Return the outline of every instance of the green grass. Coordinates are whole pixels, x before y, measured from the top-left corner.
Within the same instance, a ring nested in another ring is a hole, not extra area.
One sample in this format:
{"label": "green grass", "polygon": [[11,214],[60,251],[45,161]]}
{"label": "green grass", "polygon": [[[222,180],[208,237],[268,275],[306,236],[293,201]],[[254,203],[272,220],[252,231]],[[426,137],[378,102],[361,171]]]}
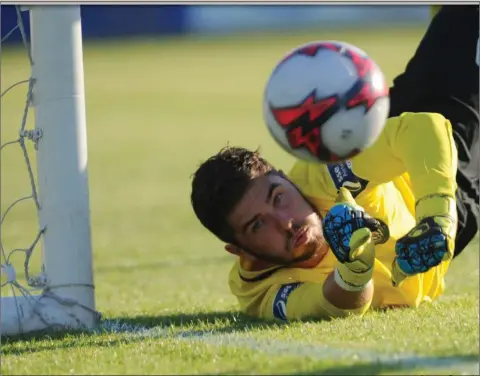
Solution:
{"label": "green grass", "polygon": [[[317,31],[283,34],[265,34],[243,37],[151,40],[87,44],[84,48],[88,136],[91,212],[97,309],[104,314],[103,330],[95,333],[71,333],[21,338],[3,338],[1,374],[389,374],[471,374],[479,353],[478,239],[454,262],[448,276],[446,294],[439,301],[418,309],[368,313],[363,319],[353,318],[328,322],[278,325],[252,320],[238,314],[236,300],[228,291],[227,277],[232,261],[215,238],[204,231],[194,216],[189,203],[190,177],[199,163],[228,142],[252,148],[260,146],[267,159],[287,169],[293,161],[270,138],[262,123],[261,100],[263,87],[272,67],[281,56],[295,45],[314,39],[336,39],[349,41],[366,50],[381,66],[389,79],[402,70],[423,33],[423,28],[398,30],[377,30]],[[2,151],[1,207],[3,211],[12,200],[28,193],[28,181],[19,147],[11,146]],[[10,213],[2,231],[3,244],[10,249],[29,244],[37,227],[34,206],[23,202]],[[1,111],[2,143],[15,138],[21,120],[26,90],[24,86],[15,89],[3,98]],[[23,50],[9,48],[2,51],[1,90],[29,75],[29,67]],[[37,248],[32,268],[38,270],[40,252]],[[23,260],[18,254],[14,264],[20,267]]]}

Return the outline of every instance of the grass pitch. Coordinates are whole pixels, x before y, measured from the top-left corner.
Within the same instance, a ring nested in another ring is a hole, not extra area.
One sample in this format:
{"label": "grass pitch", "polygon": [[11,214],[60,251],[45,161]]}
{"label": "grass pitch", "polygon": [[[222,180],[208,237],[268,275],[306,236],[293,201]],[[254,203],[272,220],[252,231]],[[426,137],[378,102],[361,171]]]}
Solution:
{"label": "grass pitch", "polygon": [[[478,239],[454,262],[448,275],[447,292],[439,301],[418,309],[368,313],[363,319],[355,318],[316,323],[268,324],[239,315],[235,299],[228,291],[227,275],[233,261],[215,238],[207,233],[196,220],[189,204],[190,177],[198,164],[227,143],[254,148],[260,146],[265,156],[275,164],[288,169],[293,160],[270,140],[262,121],[261,103],[263,87],[272,67],[283,54],[298,44],[317,39],[338,39],[353,43],[367,51],[380,65],[389,79],[401,71],[414,51],[424,29],[321,31],[282,34],[276,33],[218,38],[137,40],[108,43],[86,43],[84,49],[88,136],[91,212],[97,308],[104,314],[104,320],[98,332],[54,335],[48,337],[2,338],[1,374],[413,374],[478,374],[479,338]],[[1,212],[15,199],[29,193],[28,179],[18,146],[9,146],[2,151]],[[7,250],[31,243],[37,227],[35,209],[31,202],[24,202],[13,208],[2,229],[2,238]],[[1,100],[2,143],[16,138],[22,115],[26,91],[25,85],[13,90]],[[1,76],[2,91],[11,84],[28,77],[29,68],[24,50],[9,48],[2,51]],[[41,249],[37,248],[32,268],[38,270]],[[13,259],[19,270],[23,261],[20,254]]]}

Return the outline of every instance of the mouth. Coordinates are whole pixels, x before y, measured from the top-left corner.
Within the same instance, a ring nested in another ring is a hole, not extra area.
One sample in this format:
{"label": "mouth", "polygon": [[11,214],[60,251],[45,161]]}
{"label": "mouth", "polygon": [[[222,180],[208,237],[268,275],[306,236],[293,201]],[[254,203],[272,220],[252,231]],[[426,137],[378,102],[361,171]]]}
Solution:
{"label": "mouth", "polygon": [[302,228],[298,231],[297,232],[292,240],[293,249],[295,249],[305,244],[308,240],[308,228]]}

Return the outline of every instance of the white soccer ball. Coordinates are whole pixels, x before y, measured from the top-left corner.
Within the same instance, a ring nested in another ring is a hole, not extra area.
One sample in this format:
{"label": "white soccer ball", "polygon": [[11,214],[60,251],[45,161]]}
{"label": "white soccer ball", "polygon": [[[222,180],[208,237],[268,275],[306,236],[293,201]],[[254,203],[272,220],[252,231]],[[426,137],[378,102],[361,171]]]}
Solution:
{"label": "white soccer ball", "polygon": [[310,162],[329,163],[340,162],[351,158],[374,143],[383,130],[389,111],[389,101],[388,90],[383,73],[371,58],[363,51],[349,43],[334,41],[317,41],[300,46],[289,53],[277,64],[270,76],[264,92],[264,119],[273,138],[289,153],[296,157]]}

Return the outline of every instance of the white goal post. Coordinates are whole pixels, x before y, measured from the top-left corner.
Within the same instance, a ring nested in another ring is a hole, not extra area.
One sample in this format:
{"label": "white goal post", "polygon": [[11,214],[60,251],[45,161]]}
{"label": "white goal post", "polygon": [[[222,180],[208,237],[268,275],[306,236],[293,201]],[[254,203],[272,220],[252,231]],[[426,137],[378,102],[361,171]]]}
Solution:
{"label": "white goal post", "polygon": [[35,130],[40,137],[37,144],[37,155],[39,222],[40,228],[44,229],[42,257],[46,279],[45,287],[40,295],[25,294],[21,296],[1,298],[1,335],[10,335],[54,328],[88,329],[94,327],[98,321],[99,315],[95,310],[94,286],[93,279],[87,158],[86,125],[81,17],[79,5],[33,5],[26,8],[30,13],[30,25],[32,76],[34,80],[31,106],[34,110]]}

